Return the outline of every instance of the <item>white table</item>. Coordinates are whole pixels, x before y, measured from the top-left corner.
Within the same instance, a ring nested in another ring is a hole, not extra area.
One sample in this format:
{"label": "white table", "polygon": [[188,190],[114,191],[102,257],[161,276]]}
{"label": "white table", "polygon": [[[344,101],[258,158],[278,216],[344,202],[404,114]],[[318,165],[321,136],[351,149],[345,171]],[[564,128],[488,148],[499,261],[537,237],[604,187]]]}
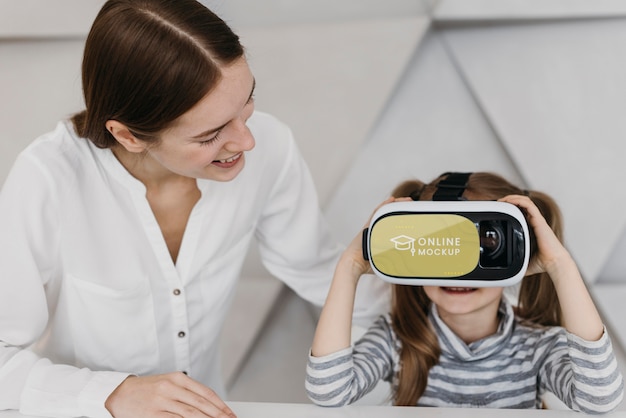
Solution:
{"label": "white table", "polygon": [[[230,406],[239,418],[382,418],[496,418],[500,418],[504,416],[508,418],[527,418],[531,417],[552,418],[583,418],[582,414],[570,411],[558,410],[514,410],[480,409],[440,408],[399,407],[379,406],[361,406],[357,405],[340,408],[324,408],[309,404],[265,403],[253,402],[228,402]],[[23,415],[13,411],[0,411],[0,418],[35,418]],[[617,411],[607,416],[612,417],[626,418],[626,411]]]}

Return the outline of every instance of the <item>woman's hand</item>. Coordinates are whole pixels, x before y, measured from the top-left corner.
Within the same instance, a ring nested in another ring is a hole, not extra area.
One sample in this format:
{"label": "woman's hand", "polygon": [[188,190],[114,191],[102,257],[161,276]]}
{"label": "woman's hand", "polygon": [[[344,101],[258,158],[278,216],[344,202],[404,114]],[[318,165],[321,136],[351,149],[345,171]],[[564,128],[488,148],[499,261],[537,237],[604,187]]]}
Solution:
{"label": "woman's hand", "polygon": [[569,253],[555,234],[535,204],[529,197],[520,195],[510,195],[500,199],[500,201],[507,202],[515,205],[521,209],[525,216],[530,227],[533,231],[535,235],[537,247],[537,253],[530,263],[526,274],[529,275],[546,272],[552,276],[551,272],[556,272],[559,262],[573,262]]}
{"label": "woman's hand", "polygon": [[106,409],[116,418],[168,417],[201,418],[232,418],[236,417],[232,410],[210,389],[192,379],[181,372],[141,377],[131,376],[124,380],[111,394],[105,402]]}

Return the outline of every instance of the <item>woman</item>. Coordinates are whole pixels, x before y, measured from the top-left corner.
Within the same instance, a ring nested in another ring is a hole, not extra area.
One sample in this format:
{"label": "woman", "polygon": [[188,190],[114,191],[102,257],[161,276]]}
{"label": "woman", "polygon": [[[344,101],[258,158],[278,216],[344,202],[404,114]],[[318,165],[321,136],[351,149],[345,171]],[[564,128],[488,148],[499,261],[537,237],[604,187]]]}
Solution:
{"label": "woman", "polygon": [[308,300],[322,304],[338,252],[320,215],[314,185],[288,128],[269,115],[254,111],[254,80],[238,38],[223,21],[195,0],[112,0],[105,3],[94,22],[85,45],[82,79],[86,110],[59,124],[54,131],[37,139],[17,158],[0,195],[0,409],[17,409],[26,414],[60,416],[154,417],[159,416],[230,416],[233,412],[223,403],[217,340],[251,239],[256,236],[266,268]]}

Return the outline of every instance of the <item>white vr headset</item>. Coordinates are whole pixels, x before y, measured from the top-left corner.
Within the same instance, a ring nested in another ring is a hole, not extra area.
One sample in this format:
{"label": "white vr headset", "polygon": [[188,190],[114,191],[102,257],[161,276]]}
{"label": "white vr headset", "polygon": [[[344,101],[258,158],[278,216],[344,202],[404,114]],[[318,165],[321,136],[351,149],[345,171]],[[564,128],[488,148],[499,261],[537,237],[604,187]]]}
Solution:
{"label": "white vr headset", "polygon": [[460,198],[470,173],[452,173],[446,180],[440,182],[439,187],[443,192],[434,194],[435,201],[418,201],[396,202],[384,205],[375,212],[369,226],[363,233],[363,255],[370,263],[373,272],[384,280],[392,283],[410,285],[428,285],[458,287],[478,287],[509,286],[517,283],[524,277],[530,257],[530,233],[525,217],[517,206],[505,202],[448,200],[452,197]]}

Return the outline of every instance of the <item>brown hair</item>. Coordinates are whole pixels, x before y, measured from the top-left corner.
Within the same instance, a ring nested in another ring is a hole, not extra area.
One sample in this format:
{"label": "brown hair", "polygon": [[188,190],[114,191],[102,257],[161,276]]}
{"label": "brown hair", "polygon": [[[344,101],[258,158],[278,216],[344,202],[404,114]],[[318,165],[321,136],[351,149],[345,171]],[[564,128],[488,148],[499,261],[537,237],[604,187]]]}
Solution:
{"label": "brown hair", "polygon": [[133,135],[142,140],[158,140],[158,133],[191,108],[215,87],[221,76],[220,67],[232,63],[245,54],[238,37],[222,20],[196,0],[108,0],[95,19],[86,41],[82,67],[82,83],[86,109],[71,118],[78,136],[87,138],[100,148],[111,148],[117,142],[105,127],[106,120],[116,120],[127,126]]}
{"label": "brown hair", "polygon": [[[400,359],[402,365],[398,378],[398,388],[394,400],[396,405],[414,406],[425,390],[430,369],[437,364],[441,352],[437,337],[428,320],[428,314],[431,303],[422,286],[413,286],[393,285],[393,303],[391,315],[394,329],[402,344]],[[558,238],[562,240],[562,220],[560,211],[554,200],[543,192],[522,190],[495,173],[477,172],[470,175],[464,195],[468,200],[495,200],[511,194],[526,194],[537,206]],[[524,321],[534,325],[543,326],[561,325],[561,312],[556,291],[547,272],[525,277],[521,283],[517,307],[515,309],[516,315]],[[431,200],[439,182],[447,176],[443,175],[428,184],[415,180],[404,181],[391,192],[394,197],[412,197],[421,200]]]}

